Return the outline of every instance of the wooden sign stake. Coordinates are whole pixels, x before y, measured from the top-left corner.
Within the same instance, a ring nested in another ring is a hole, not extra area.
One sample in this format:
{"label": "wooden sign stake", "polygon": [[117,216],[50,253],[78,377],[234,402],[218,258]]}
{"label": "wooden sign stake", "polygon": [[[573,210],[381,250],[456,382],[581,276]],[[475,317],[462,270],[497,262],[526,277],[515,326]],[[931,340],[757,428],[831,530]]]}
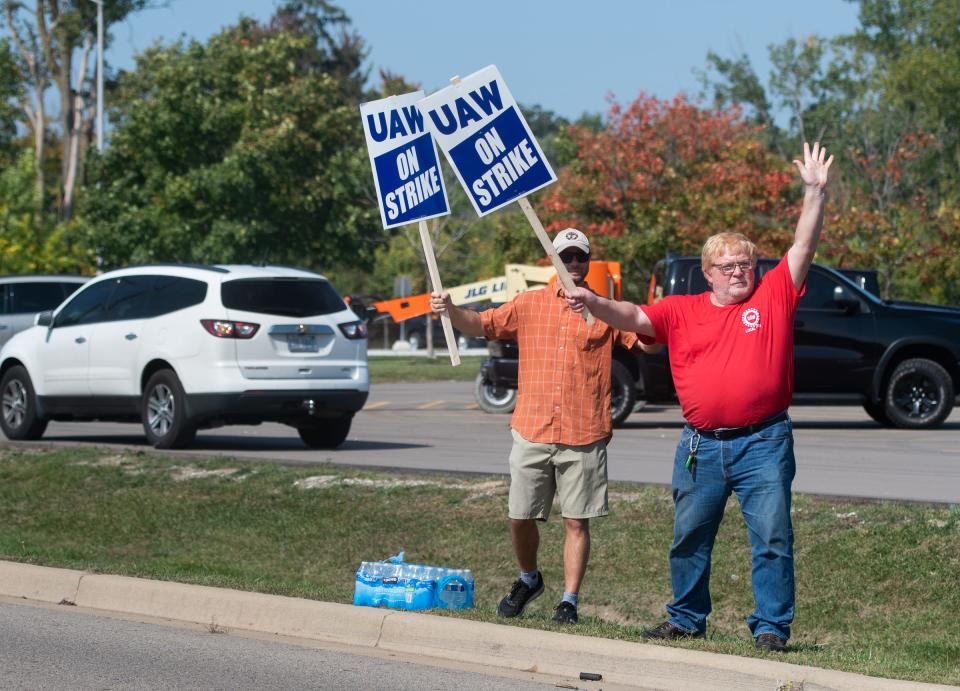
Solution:
{"label": "wooden sign stake", "polygon": [[[425,256],[432,285],[433,292],[442,293],[442,285],[426,220],[421,219],[418,223],[419,232]],[[461,362],[456,340],[454,336],[452,324],[448,315],[444,312],[441,316],[441,321],[452,366],[458,366]],[[431,328],[429,322],[430,316],[428,315],[427,328]]]}
{"label": "wooden sign stake", "polygon": [[[545,231],[535,211],[525,196],[517,200],[527,218],[556,270],[558,278],[566,291],[571,292],[576,287],[570,275]],[[588,309],[584,307],[582,314],[588,325],[593,323],[593,318]]]}

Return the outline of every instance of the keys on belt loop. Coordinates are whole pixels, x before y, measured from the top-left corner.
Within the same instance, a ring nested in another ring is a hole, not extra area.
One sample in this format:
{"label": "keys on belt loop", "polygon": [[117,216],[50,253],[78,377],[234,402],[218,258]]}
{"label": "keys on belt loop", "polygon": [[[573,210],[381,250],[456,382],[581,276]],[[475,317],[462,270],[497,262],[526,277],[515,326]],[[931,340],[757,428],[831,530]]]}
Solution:
{"label": "keys on belt loop", "polygon": [[694,429],[694,431],[689,440],[689,453],[685,463],[685,468],[689,470],[696,465],[696,456],[701,437],[699,430]]}

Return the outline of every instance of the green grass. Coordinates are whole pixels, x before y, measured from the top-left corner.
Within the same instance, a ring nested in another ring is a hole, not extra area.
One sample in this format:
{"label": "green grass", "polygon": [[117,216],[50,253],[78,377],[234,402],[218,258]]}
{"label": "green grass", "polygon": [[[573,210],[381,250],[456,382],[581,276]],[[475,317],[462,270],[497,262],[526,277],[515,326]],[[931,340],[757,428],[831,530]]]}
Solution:
{"label": "green grass", "polygon": [[[227,459],[185,461],[147,453],[84,448],[53,450],[0,449],[0,559],[351,603],[354,573],[361,560],[379,559],[404,549],[409,560],[474,570],[477,608],[445,615],[499,623],[494,608],[517,574],[506,524],[506,479],[357,472],[326,466],[296,469]],[[879,676],[960,684],[960,510],[942,507],[820,499],[797,495],[794,515],[798,611],[786,661]],[[593,554],[581,598],[581,623],[569,630],[579,634],[637,641],[643,627],[661,622],[670,592],[667,562],[673,511],[668,490],[616,483],[611,488],[611,517],[593,521]],[[743,619],[752,609],[749,552],[744,524],[732,500],[718,538],[712,572],[713,611],[708,639],[674,646],[756,657]],[[560,522],[554,516],[542,529],[541,563],[548,591],[515,625],[545,629],[562,589]],[[237,470],[226,475],[176,479],[187,468]],[[329,476],[323,487],[302,490],[294,482],[309,476]],[[423,486],[404,486],[396,480],[427,481]]]}
{"label": "green grass", "polygon": [[435,381],[473,381],[478,374],[480,364],[484,357],[477,356],[461,357],[461,364],[455,367],[450,364],[449,356],[442,354],[434,358],[422,357],[369,357],[370,380],[372,384]]}

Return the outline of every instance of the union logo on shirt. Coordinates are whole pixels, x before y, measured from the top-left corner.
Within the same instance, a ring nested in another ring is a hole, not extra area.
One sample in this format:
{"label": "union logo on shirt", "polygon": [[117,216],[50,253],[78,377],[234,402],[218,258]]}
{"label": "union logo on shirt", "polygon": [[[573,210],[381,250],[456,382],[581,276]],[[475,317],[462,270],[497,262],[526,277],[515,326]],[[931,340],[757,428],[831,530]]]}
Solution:
{"label": "union logo on shirt", "polygon": [[761,319],[759,309],[751,307],[744,310],[741,315],[742,322],[746,328],[745,333],[750,333],[762,327],[760,320]]}

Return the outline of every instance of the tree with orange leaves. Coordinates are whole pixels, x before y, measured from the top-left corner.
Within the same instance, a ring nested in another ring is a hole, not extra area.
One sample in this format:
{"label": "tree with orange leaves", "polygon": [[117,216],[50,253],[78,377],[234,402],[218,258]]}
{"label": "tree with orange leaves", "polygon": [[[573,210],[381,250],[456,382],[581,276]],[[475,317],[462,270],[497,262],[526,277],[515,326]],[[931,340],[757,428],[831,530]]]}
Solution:
{"label": "tree with orange leaves", "polygon": [[758,243],[762,253],[775,256],[784,252],[791,242],[795,197],[790,166],[766,148],[759,135],[759,127],[745,121],[738,108],[704,109],[679,96],[667,102],[642,94],[626,107],[612,103],[603,128],[596,132],[575,126],[569,131],[578,153],[574,161],[560,172],[559,181],[540,206],[551,231],[570,226],[581,228],[595,240],[597,257],[621,261],[630,280],[625,282],[628,295],[637,299],[654,263],[668,251],[698,254],[704,238],[721,231],[745,232]]}

